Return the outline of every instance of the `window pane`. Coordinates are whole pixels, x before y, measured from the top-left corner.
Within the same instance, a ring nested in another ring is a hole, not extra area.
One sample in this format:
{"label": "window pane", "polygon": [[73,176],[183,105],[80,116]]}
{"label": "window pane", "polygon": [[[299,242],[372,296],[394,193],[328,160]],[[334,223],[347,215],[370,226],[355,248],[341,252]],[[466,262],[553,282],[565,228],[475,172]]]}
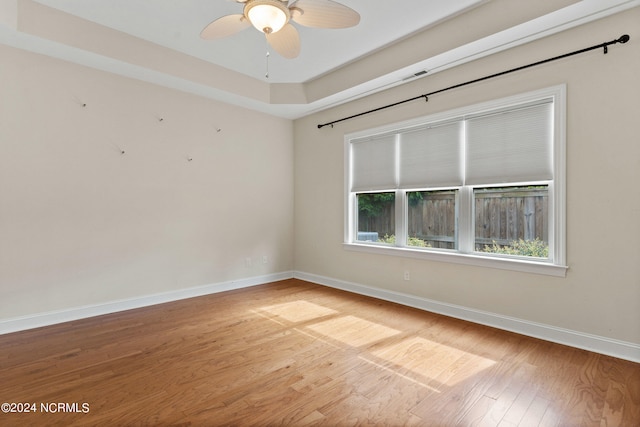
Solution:
{"label": "window pane", "polygon": [[474,189],[475,215],[475,251],[541,258],[549,258],[548,237],[548,220],[549,216],[548,207],[548,186],[490,188]]}
{"label": "window pane", "polygon": [[386,192],[384,193],[367,193],[357,194],[358,223],[356,241],[366,241],[395,244],[395,192]]}
{"label": "window pane", "polygon": [[457,211],[456,206],[457,190],[407,192],[408,214],[408,230],[407,245],[415,247],[426,247],[452,249],[457,249]]}

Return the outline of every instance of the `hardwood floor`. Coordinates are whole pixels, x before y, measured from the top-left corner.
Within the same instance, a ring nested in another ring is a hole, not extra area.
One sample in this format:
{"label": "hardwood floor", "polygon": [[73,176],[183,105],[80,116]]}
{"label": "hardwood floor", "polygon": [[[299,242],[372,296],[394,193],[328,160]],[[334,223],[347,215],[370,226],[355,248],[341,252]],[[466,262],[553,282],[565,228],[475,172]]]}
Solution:
{"label": "hardwood floor", "polygon": [[625,361],[429,313],[292,279],[285,281],[17,333],[0,336],[0,402],[14,402],[16,410],[35,403],[36,413],[0,413],[0,425],[107,425],[262,426],[275,425],[562,426],[640,426],[640,364]]}

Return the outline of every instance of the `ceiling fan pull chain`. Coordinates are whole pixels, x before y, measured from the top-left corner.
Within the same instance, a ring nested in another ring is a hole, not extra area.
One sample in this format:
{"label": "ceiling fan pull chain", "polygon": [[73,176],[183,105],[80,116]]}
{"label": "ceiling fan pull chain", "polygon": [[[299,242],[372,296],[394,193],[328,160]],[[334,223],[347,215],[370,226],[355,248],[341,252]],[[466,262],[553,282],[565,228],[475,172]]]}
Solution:
{"label": "ceiling fan pull chain", "polygon": [[265,36],[266,48],[266,71],[265,76],[268,80],[269,76],[269,56],[270,58],[269,46],[267,38]]}

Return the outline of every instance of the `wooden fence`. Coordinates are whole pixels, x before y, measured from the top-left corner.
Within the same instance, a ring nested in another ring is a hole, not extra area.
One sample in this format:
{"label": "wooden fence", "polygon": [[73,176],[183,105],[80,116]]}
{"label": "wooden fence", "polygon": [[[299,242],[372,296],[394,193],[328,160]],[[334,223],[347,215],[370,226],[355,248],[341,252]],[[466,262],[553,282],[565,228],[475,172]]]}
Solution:
{"label": "wooden fence", "polygon": [[[548,241],[548,197],[546,188],[524,188],[514,191],[497,188],[477,190],[475,194],[475,233],[476,250],[480,250],[486,245],[490,245],[494,242],[500,245],[509,245],[512,241],[520,239]],[[455,196],[455,191],[421,192],[422,199],[409,203],[408,216],[408,227],[409,237],[424,240],[430,247],[454,249],[457,240]],[[380,237],[395,235],[395,208],[392,201],[381,206],[381,214],[370,218],[360,212],[359,219],[359,231],[368,232],[377,232]]]}
{"label": "wooden fence", "polygon": [[481,249],[486,244],[490,244],[494,241],[500,245],[507,245],[514,240],[522,239],[527,240],[539,239],[544,242],[548,241],[548,197],[546,189],[532,188],[506,192],[499,189],[489,189],[477,191],[475,195],[475,222],[476,250]]}
{"label": "wooden fence", "polygon": [[409,203],[408,216],[408,236],[422,240],[431,247],[438,248],[455,249],[457,239],[456,230],[456,214],[455,203],[456,191],[439,191],[437,192],[425,192],[421,193],[422,199],[414,203]]}

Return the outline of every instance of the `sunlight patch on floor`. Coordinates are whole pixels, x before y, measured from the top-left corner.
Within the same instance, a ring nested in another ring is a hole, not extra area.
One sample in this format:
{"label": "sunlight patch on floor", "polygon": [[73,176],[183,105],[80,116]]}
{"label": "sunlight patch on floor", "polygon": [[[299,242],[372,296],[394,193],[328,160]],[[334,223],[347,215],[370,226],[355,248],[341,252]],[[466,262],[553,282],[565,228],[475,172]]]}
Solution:
{"label": "sunlight patch on floor", "polygon": [[[391,363],[399,368],[403,368],[428,379],[436,380],[440,383],[450,386],[466,379],[494,365],[495,361],[462,350],[420,337],[413,337],[374,351],[370,354],[376,357]],[[464,363],[455,364],[458,361],[464,361]]]}
{"label": "sunlight patch on floor", "polygon": [[[335,346],[336,341],[351,347],[365,347],[377,342],[376,348],[372,348],[359,358],[377,367],[435,392],[440,392],[439,387],[445,386],[449,387],[468,379],[494,365],[495,361],[452,346],[447,345],[418,336],[402,339],[398,337],[402,331],[352,315],[341,315],[338,311],[304,300],[297,300],[279,304],[262,307],[255,313],[285,326],[289,323],[304,323],[297,326],[294,331]],[[384,340],[396,337],[386,346]]]}
{"label": "sunlight patch on floor", "polygon": [[381,364],[362,356],[359,356],[359,360],[360,359],[375,366],[379,369],[389,372],[393,373],[393,374],[398,376],[403,379],[419,385],[432,391],[437,393],[441,393],[440,390],[424,382],[398,372],[390,367]]}
{"label": "sunlight patch on floor", "polygon": [[294,301],[260,308],[265,311],[274,316],[279,317],[290,322],[303,322],[331,315],[339,313],[332,309],[303,300]]}
{"label": "sunlight patch on floor", "polygon": [[348,315],[320,322],[307,326],[307,328],[315,332],[329,337],[333,339],[355,347],[366,345],[376,341],[382,340],[401,333],[398,330],[384,326],[380,324],[368,321],[355,316]]}

